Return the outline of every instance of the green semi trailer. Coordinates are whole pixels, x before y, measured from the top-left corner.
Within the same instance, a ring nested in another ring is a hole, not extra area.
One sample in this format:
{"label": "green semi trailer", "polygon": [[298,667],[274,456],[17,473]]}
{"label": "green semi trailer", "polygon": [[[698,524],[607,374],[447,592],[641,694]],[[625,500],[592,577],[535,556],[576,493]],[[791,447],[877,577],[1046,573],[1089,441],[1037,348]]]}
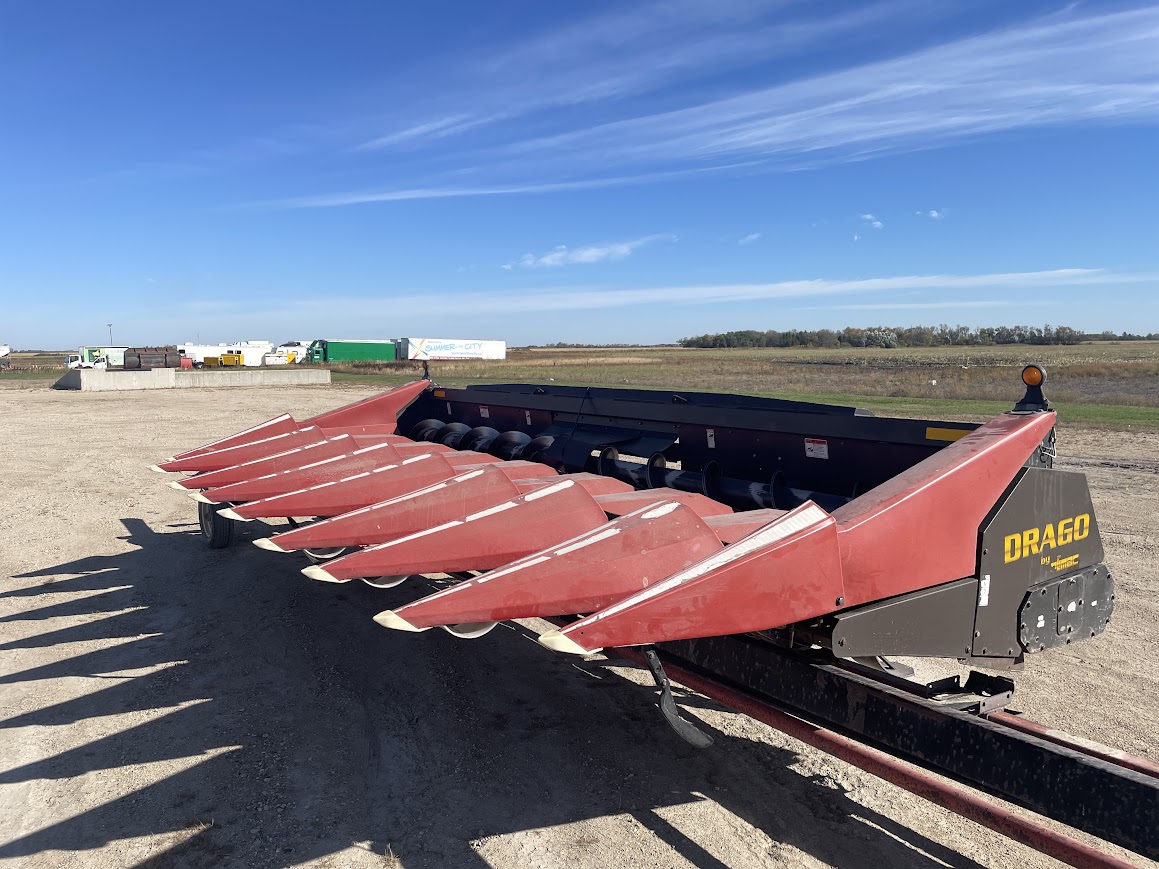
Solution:
{"label": "green semi trailer", "polygon": [[372,361],[390,362],[396,360],[396,343],[392,340],[358,340],[336,339],[319,339],[311,342],[307,351],[309,363]]}

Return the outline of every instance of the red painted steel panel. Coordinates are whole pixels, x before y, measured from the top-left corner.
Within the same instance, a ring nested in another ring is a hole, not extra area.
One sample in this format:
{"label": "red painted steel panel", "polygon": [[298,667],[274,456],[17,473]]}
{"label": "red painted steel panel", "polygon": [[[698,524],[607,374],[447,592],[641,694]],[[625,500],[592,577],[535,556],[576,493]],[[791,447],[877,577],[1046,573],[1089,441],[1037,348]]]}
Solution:
{"label": "red painted steel panel", "polygon": [[[453,467],[467,469],[476,467],[502,464],[502,460],[496,457],[485,454],[468,451],[441,451],[435,450],[435,454],[439,455],[450,463]],[[412,451],[412,454],[422,454],[427,451],[417,449]]]}
{"label": "red painted steel panel", "polygon": [[664,487],[637,491],[631,491],[600,496],[596,499],[608,515],[619,516],[632,512],[660,500],[670,500],[679,502],[687,506],[702,517],[733,514],[732,508],[700,494],[686,492]]}
{"label": "red painted steel panel", "polygon": [[537,463],[518,460],[505,461],[489,455],[469,452],[447,454],[443,456],[455,467],[457,474],[480,469],[491,469],[504,474],[507,478],[530,487],[533,481],[540,479],[554,479],[560,475],[554,468]]}
{"label": "red painted steel panel", "polygon": [[1015,476],[1056,423],[1054,412],[1025,415],[1004,413],[911,468],[835,511],[846,578],[846,606],[851,606],[973,575],[976,569],[979,526]]}
{"label": "red painted steel panel", "polygon": [[838,609],[935,585],[972,574],[976,567],[978,533],[981,522],[1054,424],[1054,413],[1002,416],[827,516],[811,501],[683,572],[543,639],[546,646],[576,653],[610,645],[628,645],[762,630],[823,615]]}
{"label": "red painted steel panel", "polygon": [[784,515],[787,511],[768,508],[746,511],[723,515],[706,517],[706,524],[713,530],[724,545],[731,544],[752,533],[780,516]]}
{"label": "red painted steel panel", "polygon": [[407,459],[396,465],[390,465],[343,479],[321,484],[286,494],[251,502],[233,508],[235,513],[247,519],[283,517],[335,516],[427,486],[455,475],[459,471],[440,454],[427,454]]}
{"label": "red painted steel panel", "polygon": [[370,425],[390,425],[395,423],[399,413],[415,400],[421,393],[431,386],[430,382],[420,380],[394,388],[386,392],[313,417],[302,422],[303,426],[312,425],[327,428],[341,428],[347,426]]}
{"label": "red painted steel panel", "polygon": [[249,480],[283,471],[296,469],[308,464],[352,452],[357,446],[350,436],[340,436],[270,455],[214,471],[210,471],[176,482],[188,489],[209,489]]}
{"label": "red painted steel panel", "polygon": [[586,491],[572,480],[562,479],[556,483],[458,520],[327,562],[322,570],[336,580],[357,578],[491,569],[603,524],[606,515]]}
{"label": "red painted steel panel", "polygon": [[[237,512],[247,518],[259,518],[293,516],[337,516],[471,470],[509,465],[495,457],[471,452],[431,452],[420,448],[412,451],[418,455],[401,456],[398,465],[404,470],[394,471],[395,465],[373,468],[368,472],[331,480],[298,490],[260,500],[261,509],[273,509],[279,512],[254,513],[252,509],[237,508]],[[417,468],[412,464],[417,458],[437,458],[439,462],[425,464]],[[376,475],[389,470],[389,478]],[[507,471],[509,478],[515,471]]]}
{"label": "red painted steel panel", "polygon": [[[417,444],[406,439],[403,443],[384,443],[368,446],[355,452],[284,472],[234,484],[222,489],[215,489],[202,493],[214,502],[258,500],[345,478],[419,455],[438,453],[457,470],[464,471],[504,464],[496,457],[468,452],[454,452],[435,444]],[[537,464],[534,469],[542,468],[543,472],[539,476],[557,476],[554,470]],[[508,476],[530,476],[529,472],[512,469],[506,472]],[[361,444],[364,439],[356,436],[354,440]]]}
{"label": "red painted steel panel", "polygon": [[623,493],[635,492],[634,487],[630,484],[614,478],[583,472],[585,473],[568,474],[569,478],[573,479],[594,497]]}
{"label": "red painted steel panel", "polygon": [[[499,461],[491,467],[498,472],[517,482],[528,482],[538,479],[552,479],[559,476],[557,471],[552,467],[539,463],[521,460]],[[575,480],[582,475],[568,475]],[[469,466],[463,466],[463,470],[469,470]]]}
{"label": "red painted steel panel", "polygon": [[283,414],[279,416],[232,435],[227,436],[194,449],[178,454],[174,459],[181,459],[261,440],[280,434],[285,434],[297,430],[301,427],[290,414]]}
{"label": "red painted steel panel", "polygon": [[392,423],[388,425],[352,425],[336,427],[324,426],[319,428],[328,436],[335,436],[339,434],[347,434],[361,438],[364,437],[377,439],[392,443],[407,444],[414,442],[409,438],[395,433],[396,424]]}
{"label": "red painted steel panel", "polygon": [[463,455],[473,455],[478,456],[483,454],[462,452],[453,449],[442,444],[422,442],[406,441],[408,442],[395,444],[395,448],[405,457],[412,455],[431,453],[438,453],[448,455],[454,454]]}
{"label": "red painted steel panel", "polygon": [[695,564],[638,593],[542,638],[545,645],[563,651],[586,652],[609,646],[631,645],[763,630],[833,611],[844,592],[835,520],[816,505],[808,501],[748,537],[715,552]]}
{"label": "red painted steel panel", "polygon": [[[325,428],[325,437],[331,437],[340,434],[383,434],[396,435],[396,416],[430,385],[427,381],[417,381],[316,416],[299,423],[289,414],[284,414],[237,433],[180,454],[174,459],[183,459],[263,440],[279,434],[286,434],[310,427]],[[171,470],[208,470],[217,468],[196,468],[190,467]]]}
{"label": "red painted steel panel", "polygon": [[545,549],[493,571],[465,581],[400,608],[395,614],[416,628],[592,612],[647,587],[721,548],[716,536],[692,508],[675,501],[661,501],[632,512],[563,543]]}
{"label": "red painted steel panel", "polygon": [[254,501],[296,491],[318,484],[348,477],[380,467],[399,463],[402,459],[398,450],[388,443],[382,443],[299,466],[291,469],[244,480],[204,491],[202,496],[215,503]]}
{"label": "red painted steel panel", "polygon": [[[504,474],[498,473],[488,467],[456,475],[426,487],[294,530],[272,536],[271,542],[284,549],[318,549],[379,544],[446,523],[520,496],[521,489]],[[547,484],[547,480],[538,482],[540,486]]]}
{"label": "red painted steel panel", "polygon": [[186,459],[177,459],[159,466],[162,471],[173,472],[211,472],[252,461],[325,440],[320,428],[312,427],[274,436],[254,442],[196,455]]}

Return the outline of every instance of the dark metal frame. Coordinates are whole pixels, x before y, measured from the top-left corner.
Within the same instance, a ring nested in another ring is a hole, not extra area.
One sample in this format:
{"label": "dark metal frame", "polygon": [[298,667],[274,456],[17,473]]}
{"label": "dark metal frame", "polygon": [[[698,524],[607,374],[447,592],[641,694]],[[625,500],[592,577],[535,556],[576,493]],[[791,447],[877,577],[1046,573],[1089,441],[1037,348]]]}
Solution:
{"label": "dark metal frame", "polygon": [[[421,422],[431,419],[504,433],[518,432],[548,444],[528,458],[552,464],[567,472],[596,471],[596,454],[606,449],[649,460],[649,471],[623,462],[614,473],[644,488],[659,484],[709,494],[740,508],[769,507],[791,508],[808,496],[830,509],[891,478],[976,428],[975,424],[884,418],[856,408],[726,394],[508,384],[451,389],[436,387],[418,397],[399,417],[399,433],[408,434]],[[808,455],[806,440],[823,443],[827,459]],[[665,471],[665,465],[680,463],[680,471]]]}
{"label": "dark metal frame", "polygon": [[[918,765],[1154,859],[1159,859],[1159,779],[989,721],[975,713],[991,711],[982,704],[989,695],[1009,700],[1012,682],[977,674],[974,684],[934,683],[932,690],[844,662],[837,663],[824,653],[784,649],[760,638],[732,636],[668,643],[658,648],[661,659],[687,668],[797,716],[845,734]],[[955,692],[947,701],[927,695],[939,690]],[[964,693],[983,692],[966,702],[957,689]]]}

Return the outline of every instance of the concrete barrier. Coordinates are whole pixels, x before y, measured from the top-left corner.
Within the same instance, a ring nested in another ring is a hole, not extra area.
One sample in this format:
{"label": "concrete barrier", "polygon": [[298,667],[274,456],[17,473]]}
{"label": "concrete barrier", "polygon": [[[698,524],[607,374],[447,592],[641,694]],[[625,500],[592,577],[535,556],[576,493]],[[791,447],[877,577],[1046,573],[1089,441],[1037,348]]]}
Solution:
{"label": "concrete barrier", "polygon": [[323,385],[331,383],[331,372],[327,369],[303,368],[263,368],[261,369],[211,370],[171,369],[175,376],[174,388],[185,388],[229,386],[313,385]]}
{"label": "concrete barrier", "polygon": [[55,383],[53,389],[74,390],[81,390],[81,383],[80,370],[74,369],[70,369],[60,378]]}
{"label": "concrete barrier", "polygon": [[55,383],[54,388],[92,392],[155,389],[295,385],[323,385],[331,383],[331,372],[327,369],[279,368],[275,369],[199,370],[167,368],[162,369],[122,371],[118,370],[80,369],[70,370]]}

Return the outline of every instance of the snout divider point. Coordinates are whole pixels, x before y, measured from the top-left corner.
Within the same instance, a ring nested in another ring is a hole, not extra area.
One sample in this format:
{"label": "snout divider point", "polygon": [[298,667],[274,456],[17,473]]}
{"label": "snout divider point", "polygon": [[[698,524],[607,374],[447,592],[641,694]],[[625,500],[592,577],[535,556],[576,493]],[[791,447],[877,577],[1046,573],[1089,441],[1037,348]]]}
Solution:
{"label": "snout divider point", "polygon": [[381,626],[396,630],[411,632],[422,632],[430,629],[417,627],[401,617],[391,610],[386,610],[379,613],[373,617],[374,621]]}
{"label": "snout divider point", "polygon": [[311,565],[303,569],[301,573],[309,578],[324,582],[339,584],[351,581],[336,578],[319,566],[315,565]]}
{"label": "snout divider point", "polygon": [[551,630],[539,636],[538,642],[542,645],[551,650],[570,654],[587,655],[600,651],[599,649],[589,650],[583,648],[558,630]]}

